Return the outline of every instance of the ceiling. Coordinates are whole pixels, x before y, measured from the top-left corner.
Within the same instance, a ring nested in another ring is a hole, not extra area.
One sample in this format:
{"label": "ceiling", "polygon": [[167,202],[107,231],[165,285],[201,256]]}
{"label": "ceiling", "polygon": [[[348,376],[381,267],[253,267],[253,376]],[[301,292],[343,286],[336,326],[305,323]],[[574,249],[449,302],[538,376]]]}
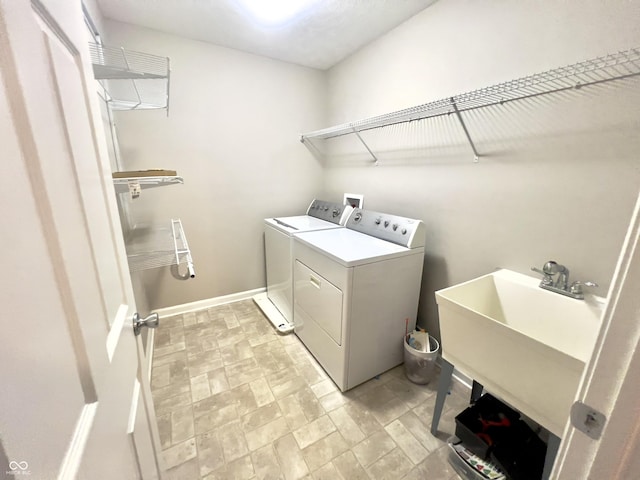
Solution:
{"label": "ceiling", "polygon": [[290,22],[278,27],[269,27],[261,25],[247,14],[236,0],[97,0],[103,15],[108,18],[251,53],[323,70],[329,68],[381,35],[387,32],[436,1],[432,0],[322,0]]}

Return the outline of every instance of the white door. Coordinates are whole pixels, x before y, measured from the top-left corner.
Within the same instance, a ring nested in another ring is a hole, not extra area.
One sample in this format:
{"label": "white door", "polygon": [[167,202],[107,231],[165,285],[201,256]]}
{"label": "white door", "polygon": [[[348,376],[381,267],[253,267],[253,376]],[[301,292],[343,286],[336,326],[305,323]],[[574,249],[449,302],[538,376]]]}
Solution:
{"label": "white door", "polygon": [[[640,478],[640,372],[640,201],[639,197],[616,269],[609,294],[609,300],[603,316],[603,322],[593,355],[586,367],[576,399],[604,415],[605,422],[594,421],[604,426],[602,433],[589,435],[568,423],[551,478],[556,479],[588,479],[629,480]],[[585,424],[586,417],[578,417],[579,423]],[[592,423],[592,433],[598,425]]]}
{"label": "white door", "polygon": [[3,227],[0,237],[0,321],[2,336],[0,347],[0,474],[13,478],[110,479],[159,478],[155,449],[157,433],[139,337],[134,336],[131,321],[135,308],[110,174],[106,158],[103,127],[96,128],[96,100],[88,60],[80,1],[58,0],[0,0],[0,199]]}

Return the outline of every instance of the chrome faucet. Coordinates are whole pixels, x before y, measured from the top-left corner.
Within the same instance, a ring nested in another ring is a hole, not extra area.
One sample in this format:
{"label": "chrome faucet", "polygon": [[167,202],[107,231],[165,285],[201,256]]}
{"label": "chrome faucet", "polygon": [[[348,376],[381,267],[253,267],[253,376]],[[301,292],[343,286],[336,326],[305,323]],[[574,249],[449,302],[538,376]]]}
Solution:
{"label": "chrome faucet", "polygon": [[[568,296],[575,299],[584,299],[583,286],[594,287],[599,286],[594,282],[586,281],[588,282],[575,281],[569,285],[569,269],[563,265],[559,264],[554,261],[549,261],[544,264],[542,270],[532,266],[531,270],[542,274],[543,276],[539,286],[544,289],[557,293]],[[554,275],[558,276],[554,280]]]}

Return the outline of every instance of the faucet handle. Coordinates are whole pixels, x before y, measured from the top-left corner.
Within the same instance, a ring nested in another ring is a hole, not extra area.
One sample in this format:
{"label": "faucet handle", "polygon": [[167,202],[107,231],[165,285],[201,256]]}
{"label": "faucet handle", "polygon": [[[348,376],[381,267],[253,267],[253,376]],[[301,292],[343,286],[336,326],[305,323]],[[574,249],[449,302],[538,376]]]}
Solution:
{"label": "faucet handle", "polygon": [[575,281],[571,284],[570,288],[570,292],[573,294],[582,294],[583,292],[583,286],[590,287],[596,287],[600,286],[597,283],[589,281],[583,282],[579,281]]}
{"label": "faucet handle", "polygon": [[553,284],[553,280],[550,273],[548,273],[547,269],[540,269],[535,267],[531,267],[531,270],[541,274],[543,275],[541,282],[544,285],[551,285]]}

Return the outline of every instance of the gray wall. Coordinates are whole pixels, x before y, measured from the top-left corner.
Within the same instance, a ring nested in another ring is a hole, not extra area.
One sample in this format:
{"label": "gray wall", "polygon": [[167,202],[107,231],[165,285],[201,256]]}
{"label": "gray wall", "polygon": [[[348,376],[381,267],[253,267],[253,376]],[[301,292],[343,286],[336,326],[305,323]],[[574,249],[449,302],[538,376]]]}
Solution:
{"label": "gray wall", "polygon": [[163,168],[175,169],[186,181],[182,185],[145,190],[140,198],[131,202],[129,210],[134,220],[162,222],[181,217],[194,258],[196,279],[184,281],[175,280],[165,268],[147,271],[144,280],[150,307],[159,308],[264,287],[265,283],[262,221],[267,216],[300,214],[321,190],[322,166],[297,140],[299,133],[306,127],[320,128],[325,122],[326,77],[319,71],[107,20],[105,26],[111,44],[127,48],[170,57],[172,66],[170,116],[163,111],[117,112],[116,122],[123,166],[127,169]]}
{"label": "gray wall", "polygon": [[[317,146],[333,155],[327,160],[324,175],[326,196],[337,196],[345,192],[364,193],[366,208],[418,218],[426,222],[428,234],[418,323],[439,337],[435,290],[478,276],[502,267],[533,275],[529,269],[553,258],[571,268],[572,279],[592,280],[601,284],[595,293],[606,296],[640,185],[640,142],[638,138],[640,96],[637,79],[631,86],[602,87],[592,90],[520,102],[464,115],[482,157],[477,165],[455,119],[448,117],[362,134],[381,158],[376,168],[358,143],[345,139]],[[605,54],[640,45],[640,6],[637,2],[565,1],[542,7],[539,1],[503,1],[441,0],[328,71],[329,126],[413,106]]]}

